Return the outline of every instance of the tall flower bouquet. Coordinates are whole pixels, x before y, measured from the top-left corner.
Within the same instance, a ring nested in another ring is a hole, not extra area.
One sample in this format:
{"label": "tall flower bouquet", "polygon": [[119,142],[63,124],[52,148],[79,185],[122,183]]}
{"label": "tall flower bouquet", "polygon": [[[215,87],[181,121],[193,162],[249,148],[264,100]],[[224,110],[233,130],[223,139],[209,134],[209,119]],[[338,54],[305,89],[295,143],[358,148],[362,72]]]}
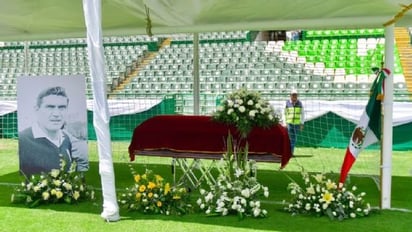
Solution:
{"label": "tall flower bouquet", "polygon": [[169,182],[165,182],[162,176],[155,174],[152,170],[146,169],[145,173],[139,174],[130,166],[131,173],[132,173],[134,182],[132,186],[125,189],[118,200],[119,204],[123,207],[131,211],[138,211],[147,214],[163,214],[167,215],[172,214],[182,215],[188,213],[191,208],[189,193],[186,188],[173,186]]}
{"label": "tall flower bouquet", "polygon": [[344,187],[346,186],[339,186],[328,178],[323,174],[315,174],[311,175],[303,170],[302,175],[303,185],[293,181],[287,185],[291,195],[291,201],[285,201],[285,210],[294,214],[307,214],[319,216],[327,215],[332,219],[344,220],[350,218],[355,218],[367,216],[371,211],[370,205],[364,201],[363,197],[367,194],[363,192],[358,193],[356,185],[349,188]]}
{"label": "tall flower bouquet", "polygon": [[258,92],[245,89],[239,89],[227,95],[221,102],[216,111],[212,114],[213,119],[236,127],[242,137],[246,138],[253,127],[263,127],[263,128],[272,126],[279,122],[279,115],[275,115],[273,108],[268,101],[264,100]]}
{"label": "tall flower bouquet", "polygon": [[225,216],[231,214],[238,215],[241,219],[246,216],[259,217],[267,217],[267,211],[261,208],[261,204],[260,197],[268,198],[269,194],[268,187],[261,185],[256,178],[256,163],[252,160],[248,160],[248,145],[243,149],[233,149],[232,140],[230,133],[227,140],[227,151],[223,156],[219,169],[220,173],[215,184],[209,184],[209,190],[204,189],[200,189],[201,196],[198,198],[197,203],[198,207],[208,215],[218,215]]}
{"label": "tall flower bouquet", "polygon": [[60,169],[52,169],[49,173],[45,173],[37,175],[32,175],[28,181],[22,182],[20,186],[16,188],[11,197],[12,203],[23,203],[31,207],[35,207],[41,204],[54,203],[58,203],[62,202],[67,203],[74,203],[86,200],[93,200],[95,197],[95,193],[90,187],[85,184],[83,173],[76,171],[76,163],[74,162],[70,165],[69,171],[65,171],[66,163],[64,160],[60,160]]}

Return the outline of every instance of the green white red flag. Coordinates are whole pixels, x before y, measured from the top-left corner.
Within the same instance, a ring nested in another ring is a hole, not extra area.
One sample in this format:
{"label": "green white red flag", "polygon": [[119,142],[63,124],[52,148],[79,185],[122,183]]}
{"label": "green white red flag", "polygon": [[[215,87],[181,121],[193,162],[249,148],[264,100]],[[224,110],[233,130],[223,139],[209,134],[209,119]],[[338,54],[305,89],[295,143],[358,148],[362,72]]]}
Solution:
{"label": "green white red flag", "polygon": [[381,134],[381,116],[382,102],[384,94],[384,80],[391,72],[387,69],[383,69],[378,71],[375,79],[371,87],[370,92],[370,97],[365,108],[365,110],[361,116],[360,120],[353,132],[348,145],[343,163],[341,168],[341,172],[339,182],[341,186],[345,181],[350,169],[356,160],[360,152],[366,147],[379,141]]}

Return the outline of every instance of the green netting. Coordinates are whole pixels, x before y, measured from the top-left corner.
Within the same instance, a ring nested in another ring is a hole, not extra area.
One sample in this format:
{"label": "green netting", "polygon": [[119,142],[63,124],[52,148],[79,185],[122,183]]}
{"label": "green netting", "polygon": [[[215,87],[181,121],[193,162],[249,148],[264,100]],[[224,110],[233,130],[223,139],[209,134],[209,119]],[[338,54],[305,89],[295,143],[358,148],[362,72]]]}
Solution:
{"label": "green netting", "polygon": [[[297,147],[314,147],[337,148],[345,148],[348,146],[349,140],[353,130],[356,125],[352,122],[341,117],[333,113],[330,112],[318,118],[306,122],[304,130],[299,134]],[[412,123],[408,123],[399,126],[393,127],[393,150],[401,151],[402,150],[411,150],[412,146],[412,140],[410,136],[403,136],[412,130]],[[368,149],[374,149],[379,148],[378,144],[368,146]]]}
{"label": "green netting", "polygon": [[17,122],[17,111],[13,112],[0,116],[0,138],[16,138],[18,137]]}
{"label": "green netting", "polygon": [[[298,139],[297,147],[314,147],[337,148],[346,148],[348,144],[351,134],[355,126],[355,124],[333,113],[330,112],[322,116],[306,122],[305,127]],[[112,117],[110,123],[111,139],[114,141],[130,141],[134,128],[144,121],[156,115],[165,114],[176,114],[176,102],[175,97],[170,97],[165,99],[158,104],[145,111],[134,114],[122,115]],[[404,124],[393,128],[393,150],[401,151],[402,150],[412,150],[412,140],[411,136],[405,136],[405,134],[409,134],[412,129],[412,123]],[[0,138],[17,138],[17,113],[14,112],[0,116]],[[96,136],[93,124],[93,113],[88,110],[88,134],[89,140],[96,140]],[[367,148],[370,149],[375,149],[380,146],[374,145]]]}

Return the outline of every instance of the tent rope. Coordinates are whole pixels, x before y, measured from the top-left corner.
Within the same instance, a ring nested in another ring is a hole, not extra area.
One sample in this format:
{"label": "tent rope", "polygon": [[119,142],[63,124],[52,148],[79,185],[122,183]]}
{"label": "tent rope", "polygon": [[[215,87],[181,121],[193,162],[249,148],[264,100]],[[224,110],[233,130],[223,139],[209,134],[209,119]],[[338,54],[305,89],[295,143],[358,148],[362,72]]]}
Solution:
{"label": "tent rope", "polygon": [[146,19],[146,23],[147,23],[146,27],[146,31],[147,35],[151,37],[152,35],[153,37],[152,28],[152,22],[150,16],[150,10],[145,4]]}

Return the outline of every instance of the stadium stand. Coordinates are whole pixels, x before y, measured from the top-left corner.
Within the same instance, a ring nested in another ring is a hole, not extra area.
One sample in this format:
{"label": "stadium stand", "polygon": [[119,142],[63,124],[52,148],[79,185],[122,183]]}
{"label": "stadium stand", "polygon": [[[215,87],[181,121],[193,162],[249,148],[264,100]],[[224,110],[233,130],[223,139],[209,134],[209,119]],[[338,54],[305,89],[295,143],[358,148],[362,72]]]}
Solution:
{"label": "stadium stand", "polygon": [[[298,88],[303,96],[307,98],[332,100],[339,96],[356,99],[367,98],[365,94],[374,76],[369,68],[376,66],[380,67],[383,55],[384,38],[382,28],[363,30],[346,30],[304,31],[301,40],[276,41],[254,41],[255,34],[247,31],[200,33],[200,60],[200,91],[202,95],[202,114],[208,114],[216,105],[216,100],[221,95],[241,87],[257,90],[268,97],[283,95],[291,88]],[[192,92],[193,74],[193,36],[189,34],[175,34],[153,37],[144,36],[110,37],[104,38],[104,50],[106,58],[108,96],[115,99],[134,98],[148,94],[162,96],[166,94],[180,94],[179,98],[184,105],[176,107],[188,114],[193,106]],[[86,76],[87,96],[92,97],[85,38],[49,41],[7,42],[1,49],[0,98],[6,100],[16,99],[16,77],[22,75],[66,75],[81,74]],[[395,99],[401,100],[408,98],[408,93],[403,75],[398,51],[395,49]]]}
{"label": "stadium stand", "polygon": [[[342,146],[347,146],[347,137],[353,126],[347,116],[343,119],[335,115],[336,106],[333,102],[338,101],[341,106],[349,107],[337,115],[353,115],[352,110],[363,104],[368,97],[369,87],[375,77],[371,70],[371,66],[380,66],[383,53],[383,39],[381,30],[342,30],[338,32],[330,30],[325,32],[309,31],[304,32],[302,38],[297,40],[261,41],[255,32],[246,31],[199,33],[199,72],[200,90],[199,115],[208,115],[215,110],[224,94],[243,87],[258,91],[275,106],[276,110],[281,108],[291,88],[296,88],[309,108],[313,109],[312,115],[303,135],[306,139],[299,145],[312,146],[337,146],[336,137],[341,138]],[[112,140],[130,140],[133,128],[152,116],[162,114],[194,114],[193,75],[194,71],[193,58],[193,34],[172,34],[172,35],[109,37],[103,38],[107,77],[107,91],[111,106],[117,111],[112,111],[111,126]],[[51,75],[84,75],[86,79],[86,93],[89,99],[93,97],[87,57],[86,42],[84,38],[59,40],[18,42],[4,42],[0,48],[0,103],[5,103],[2,108],[0,135],[5,138],[15,138],[17,127],[14,105],[8,103],[16,100],[16,78],[22,75],[34,76]],[[408,104],[411,97],[400,60],[400,49],[395,49],[394,100],[403,106]],[[96,139],[90,116],[88,139]],[[394,138],[397,146],[409,147],[401,138]],[[323,133],[318,133],[319,124],[326,125]],[[398,130],[405,130],[410,124],[401,125]],[[321,115],[326,106],[331,112]]]}

